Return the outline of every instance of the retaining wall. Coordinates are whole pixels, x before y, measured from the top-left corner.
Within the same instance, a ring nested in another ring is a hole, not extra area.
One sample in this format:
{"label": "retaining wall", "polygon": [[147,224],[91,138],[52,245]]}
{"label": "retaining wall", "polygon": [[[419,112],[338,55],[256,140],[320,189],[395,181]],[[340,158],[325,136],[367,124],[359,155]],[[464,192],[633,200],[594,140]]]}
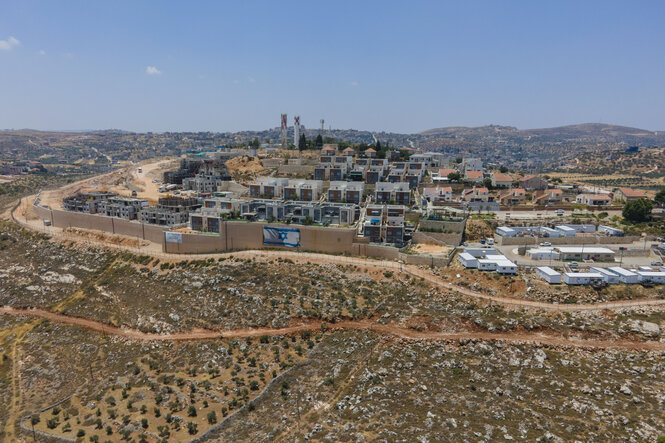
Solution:
{"label": "retaining wall", "polygon": [[462,233],[446,234],[442,233],[428,232],[423,232],[417,231],[412,234],[412,239],[414,243],[437,245],[453,246],[457,246],[461,243],[462,239]]}

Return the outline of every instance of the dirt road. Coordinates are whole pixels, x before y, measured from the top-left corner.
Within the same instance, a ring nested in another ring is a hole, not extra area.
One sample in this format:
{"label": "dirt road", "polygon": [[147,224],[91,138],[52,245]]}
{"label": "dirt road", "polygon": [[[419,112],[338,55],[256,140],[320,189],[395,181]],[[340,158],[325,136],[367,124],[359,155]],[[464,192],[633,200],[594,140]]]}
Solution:
{"label": "dirt road", "polygon": [[46,319],[55,323],[77,326],[87,330],[107,335],[142,341],[195,341],[212,339],[258,337],[263,335],[276,336],[288,335],[305,331],[320,331],[323,325],[327,330],[364,330],[411,340],[444,340],[448,341],[464,339],[500,340],[512,343],[551,345],[552,346],[567,346],[600,349],[622,349],[665,352],[665,343],[649,341],[638,341],[622,339],[612,340],[592,340],[566,337],[562,335],[551,335],[534,332],[514,332],[501,333],[479,332],[453,332],[419,331],[392,324],[380,324],[370,319],[357,321],[347,320],[340,321],[333,324],[316,320],[302,319],[293,321],[297,324],[283,328],[254,328],[216,331],[201,329],[197,329],[184,332],[165,334],[146,333],[135,329],[120,328],[93,320],[60,314],[41,309],[19,309],[5,306],[0,308],[0,314],[22,317],[26,316]]}

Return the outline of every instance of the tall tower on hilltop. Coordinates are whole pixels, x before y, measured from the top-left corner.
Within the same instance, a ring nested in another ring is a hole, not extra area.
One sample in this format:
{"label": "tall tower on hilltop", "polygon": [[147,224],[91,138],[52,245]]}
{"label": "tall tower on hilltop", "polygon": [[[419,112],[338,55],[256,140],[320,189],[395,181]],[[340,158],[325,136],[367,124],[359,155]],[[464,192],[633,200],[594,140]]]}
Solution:
{"label": "tall tower on hilltop", "polygon": [[320,134],[323,138],[324,130],[324,123],[325,123],[324,119],[322,119],[320,120],[321,128]]}
{"label": "tall tower on hilltop", "polygon": [[286,149],[287,147],[287,114],[281,114],[281,144],[282,149]]}
{"label": "tall tower on hilltop", "polygon": [[294,116],[294,143],[296,150],[299,150],[300,134],[300,117],[301,116],[298,115]]}

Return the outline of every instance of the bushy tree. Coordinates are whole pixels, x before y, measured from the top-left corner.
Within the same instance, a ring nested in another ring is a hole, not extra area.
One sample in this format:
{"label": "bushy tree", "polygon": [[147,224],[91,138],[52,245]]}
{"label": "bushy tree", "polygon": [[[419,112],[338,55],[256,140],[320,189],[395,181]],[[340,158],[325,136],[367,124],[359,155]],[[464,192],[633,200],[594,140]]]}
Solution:
{"label": "bushy tree", "polygon": [[654,200],[657,204],[661,205],[665,205],[665,189],[661,189],[656,195]]}
{"label": "bushy tree", "polygon": [[653,208],[653,205],[651,201],[642,197],[641,199],[630,201],[625,204],[622,213],[623,217],[627,220],[631,222],[636,223],[647,221],[650,217],[651,212]]}
{"label": "bushy tree", "polygon": [[453,181],[457,182],[460,181],[461,177],[460,173],[458,172],[450,172],[447,177],[449,181],[453,182]]}

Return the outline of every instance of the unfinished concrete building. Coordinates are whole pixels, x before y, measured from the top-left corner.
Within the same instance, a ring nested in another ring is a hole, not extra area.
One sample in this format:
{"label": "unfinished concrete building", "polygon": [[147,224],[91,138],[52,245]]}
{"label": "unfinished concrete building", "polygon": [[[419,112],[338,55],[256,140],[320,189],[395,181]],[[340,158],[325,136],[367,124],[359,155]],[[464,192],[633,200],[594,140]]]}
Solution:
{"label": "unfinished concrete building", "polygon": [[173,197],[163,197],[158,200],[158,204],[154,207],[146,207],[140,210],[140,219],[142,223],[153,224],[163,226],[173,226],[182,224],[186,224],[189,220],[189,213],[201,207],[201,203],[195,198]]}

